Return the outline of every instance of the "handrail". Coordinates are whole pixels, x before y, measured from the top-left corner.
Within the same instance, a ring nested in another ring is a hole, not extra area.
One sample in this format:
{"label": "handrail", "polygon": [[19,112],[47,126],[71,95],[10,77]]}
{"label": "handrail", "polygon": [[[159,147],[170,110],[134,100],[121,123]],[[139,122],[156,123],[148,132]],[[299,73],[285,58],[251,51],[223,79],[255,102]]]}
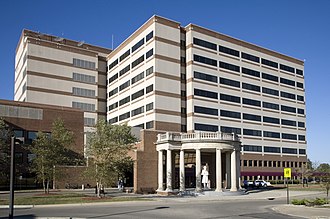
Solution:
{"label": "handrail", "polygon": [[205,132],[185,133],[172,133],[168,132],[164,134],[158,134],[157,138],[157,142],[166,141],[187,141],[206,140],[222,140],[239,141],[239,137],[234,133],[214,132]]}

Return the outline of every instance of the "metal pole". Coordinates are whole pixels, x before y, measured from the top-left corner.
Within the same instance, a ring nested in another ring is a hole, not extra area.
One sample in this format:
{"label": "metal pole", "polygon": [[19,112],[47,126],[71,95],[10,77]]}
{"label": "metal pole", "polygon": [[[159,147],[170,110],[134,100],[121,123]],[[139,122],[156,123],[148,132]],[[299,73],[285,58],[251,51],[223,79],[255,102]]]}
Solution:
{"label": "metal pole", "polygon": [[287,180],[287,204],[289,204],[289,186],[288,177]]}
{"label": "metal pole", "polygon": [[14,167],[15,149],[15,138],[13,135],[11,138],[11,154],[10,171],[10,190],[9,207],[9,219],[13,219],[14,205]]}

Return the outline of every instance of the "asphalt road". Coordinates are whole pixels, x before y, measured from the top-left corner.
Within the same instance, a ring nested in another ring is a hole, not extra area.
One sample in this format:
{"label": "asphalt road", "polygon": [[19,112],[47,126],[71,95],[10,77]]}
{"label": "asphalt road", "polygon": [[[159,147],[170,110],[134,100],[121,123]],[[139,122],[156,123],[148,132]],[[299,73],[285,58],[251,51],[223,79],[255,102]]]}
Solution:
{"label": "asphalt road", "polygon": [[[142,218],[146,219],[163,218],[186,218],[190,219],[199,218],[207,219],[220,218],[244,219],[255,218],[280,219],[298,218],[280,214],[271,210],[271,206],[285,203],[285,199],[269,200],[221,200],[202,200],[192,197],[188,197],[186,198],[164,198],[153,201],[120,202],[116,203],[103,203],[79,205],[44,206],[27,209],[15,209],[14,214],[16,218],[54,217],[79,218],[93,218],[97,219],[110,218]],[[8,209],[0,209],[0,219],[7,218],[8,213]]]}

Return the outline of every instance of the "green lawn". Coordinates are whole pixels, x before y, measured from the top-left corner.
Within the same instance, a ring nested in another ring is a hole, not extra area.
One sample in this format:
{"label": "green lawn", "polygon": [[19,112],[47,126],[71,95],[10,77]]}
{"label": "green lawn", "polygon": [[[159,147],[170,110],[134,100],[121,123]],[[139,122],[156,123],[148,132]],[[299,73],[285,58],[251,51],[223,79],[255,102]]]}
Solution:
{"label": "green lawn", "polygon": [[[113,197],[105,196],[107,197],[98,198],[94,196],[89,196],[82,194],[69,193],[67,194],[57,194],[51,193],[47,195],[46,194],[42,194],[34,195],[26,197],[16,197],[14,203],[16,205],[37,205],[60,204],[77,204],[84,203],[107,202],[130,201],[151,200],[137,197]],[[0,205],[6,205],[10,204],[8,199],[0,199]]]}

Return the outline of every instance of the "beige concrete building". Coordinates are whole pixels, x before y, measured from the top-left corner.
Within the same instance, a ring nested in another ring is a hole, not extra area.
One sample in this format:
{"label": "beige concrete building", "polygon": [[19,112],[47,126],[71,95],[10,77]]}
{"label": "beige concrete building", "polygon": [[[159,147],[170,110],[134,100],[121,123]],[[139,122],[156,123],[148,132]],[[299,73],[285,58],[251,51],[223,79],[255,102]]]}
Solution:
{"label": "beige concrete building", "polygon": [[[220,132],[237,134],[242,142],[240,165],[241,169],[240,178],[250,180],[261,178],[268,180],[283,180],[283,167],[293,168],[294,178],[298,177],[298,170],[307,161],[306,152],[306,128],[304,74],[304,62],[300,60],[193,24],[182,27],[180,23],[157,16],[153,16],[112,52],[108,56],[108,102],[107,118],[110,123],[119,124],[128,123],[130,126],[153,130],[157,133],[172,132],[179,133]],[[184,165],[192,169],[193,173],[186,172],[186,186],[196,187],[197,173],[201,171],[196,159],[197,155],[194,151],[184,155]],[[170,169],[174,170],[172,186],[179,189],[180,149],[173,155],[161,154],[157,160],[164,159],[163,168],[168,168],[167,162],[175,161]],[[211,161],[216,166],[216,150],[212,151],[205,150],[201,157],[202,166]],[[147,171],[148,177],[156,177],[157,171]],[[160,142],[155,137],[150,140],[157,143],[158,152]],[[162,182],[159,176],[158,182],[167,183],[165,173]],[[158,185],[157,188],[170,188],[170,185]],[[209,173],[215,175],[216,170],[214,169]],[[151,165],[157,165],[154,161]]]}
{"label": "beige concrete building", "polygon": [[106,55],[112,51],[105,48],[46,34],[35,32],[28,30],[23,31],[16,49],[15,66],[15,79],[14,100],[19,101],[77,108],[84,110],[84,120],[85,128],[84,132],[88,132],[98,119],[106,118]]}

